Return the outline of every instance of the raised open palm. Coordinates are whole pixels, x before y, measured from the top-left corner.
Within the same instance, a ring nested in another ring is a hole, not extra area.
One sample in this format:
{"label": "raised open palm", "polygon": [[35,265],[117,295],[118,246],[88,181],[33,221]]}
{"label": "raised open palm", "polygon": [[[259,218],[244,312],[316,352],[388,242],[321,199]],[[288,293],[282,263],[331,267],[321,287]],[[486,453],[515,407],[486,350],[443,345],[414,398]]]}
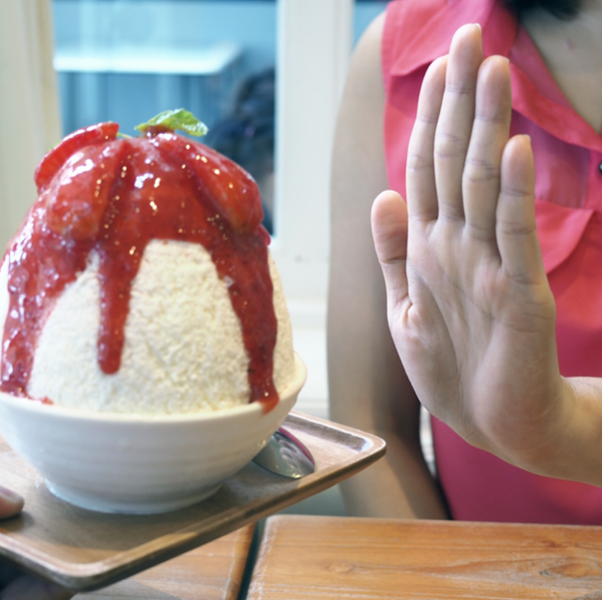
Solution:
{"label": "raised open palm", "polygon": [[389,324],[396,346],[412,384],[424,406],[472,444],[492,452],[513,463],[533,469],[532,464],[556,436],[565,406],[560,400],[563,381],[559,374],[555,341],[555,305],[544,270],[536,232],[533,196],[534,168],[528,136],[508,137],[511,114],[510,72],[507,59],[498,56],[483,60],[480,27],[468,25],[456,32],[449,55],[434,62],[425,76],[408,155],[407,174],[407,206],[395,192],[383,192],[374,203],[372,218],[374,241],[387,286]]}

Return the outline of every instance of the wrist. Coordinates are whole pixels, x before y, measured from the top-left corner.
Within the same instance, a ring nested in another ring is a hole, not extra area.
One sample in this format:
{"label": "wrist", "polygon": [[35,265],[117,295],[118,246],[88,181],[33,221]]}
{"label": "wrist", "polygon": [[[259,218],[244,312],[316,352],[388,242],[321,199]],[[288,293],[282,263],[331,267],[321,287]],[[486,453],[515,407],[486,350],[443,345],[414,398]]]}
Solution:
{"label": "wrist", "polygon": [[567,479],[571,471],[570,460],[567,460],[567,446],[571,445],[571,433],[579,428],[574,422],[576,418],[575,406],[577,401],[573,380],[562,377],[559,373],[541,394],[540,402],[532,402],[532,411],[521,415],[515,422],[515,435],[503,440],[497,440],[495,454],[504,460],[525,470],[544,476]]}
{"label": "wrist", "polygon": [[534,444],[513,463],[525,469],[544,476],[577,481],[602,486],[602,449],[598,448],[602,435],[602,379],[559,377],[556,393],[548,411],[541,420],[542,425],[534,439]]}

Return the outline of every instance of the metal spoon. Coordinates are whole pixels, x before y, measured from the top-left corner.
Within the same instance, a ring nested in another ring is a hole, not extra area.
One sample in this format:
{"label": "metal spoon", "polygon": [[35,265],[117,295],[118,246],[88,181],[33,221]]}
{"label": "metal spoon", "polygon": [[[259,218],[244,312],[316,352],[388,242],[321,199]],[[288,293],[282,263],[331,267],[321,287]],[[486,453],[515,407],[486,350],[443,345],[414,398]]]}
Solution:
{"label": "metal spoon", "polygon": [[281,426],[272,436],[265,447],[256,455],[253,461],[260,466],[269,471],[287,478],[298,479],[315,471],[315,462],[310,452],[297,438]]}

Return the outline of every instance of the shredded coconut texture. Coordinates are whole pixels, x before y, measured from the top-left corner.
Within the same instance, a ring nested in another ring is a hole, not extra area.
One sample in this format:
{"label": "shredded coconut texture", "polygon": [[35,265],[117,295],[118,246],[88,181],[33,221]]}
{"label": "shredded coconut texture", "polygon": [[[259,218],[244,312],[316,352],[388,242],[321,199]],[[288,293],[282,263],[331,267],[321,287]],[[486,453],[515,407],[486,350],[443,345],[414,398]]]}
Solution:
{"label": "shredded coconut texture", "polygon": [[[201,245],[184,242],[153,240],[148,244],[132,288],[129,313],[125,328],[125,340],[120,369],[116,374],[107,375],[99,368],[97,344],[100,319],[100,288],[97,275],[99,263],[97,256],[92,252],[86,270],[63,291],[47,318],[40,336],[27,392],[31,398],[48,398],[58,405],[85,410],[124,413],[165,415],[217,410],[249,403],[250,393],[247,374],[249,360],[244,347],[240,323],[232,307],[225,281],[220,280],[210,255]],[[290,320],[280,280],[271,256],[270,269],[274,290],[274,306],[278,324],[278,332],[274,358],[274,382],[279,394],[294,377],[295,367]],[[4,292],[0,301],[0,324],[5,322],[9,294]],[[1,289],[6,291],[6,265],[3,265],[0,280]]]}

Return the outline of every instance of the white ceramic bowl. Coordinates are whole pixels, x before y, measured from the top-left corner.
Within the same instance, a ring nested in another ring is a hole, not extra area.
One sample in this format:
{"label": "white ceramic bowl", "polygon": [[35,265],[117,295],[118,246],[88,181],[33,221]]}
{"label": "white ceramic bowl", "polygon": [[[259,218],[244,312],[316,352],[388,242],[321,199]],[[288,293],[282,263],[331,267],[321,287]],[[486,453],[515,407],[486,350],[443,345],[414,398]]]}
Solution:
{"label": "white ceramic bowl", "polygon": [[9,445],[43,475],[50,490],[57,496],[75,505],[95,511],[143,514],[172,510],[193,504],[214,494],[225,480],[243,467],[260,451],[280,425],[293,406],[306,378],[306,368],[296,355],[296,377],[281,395],[280,401],[274,409],[265,414],[260,402],[216,412],[152,417],[78,411],[32,401],[0,393],[0,431]]}

